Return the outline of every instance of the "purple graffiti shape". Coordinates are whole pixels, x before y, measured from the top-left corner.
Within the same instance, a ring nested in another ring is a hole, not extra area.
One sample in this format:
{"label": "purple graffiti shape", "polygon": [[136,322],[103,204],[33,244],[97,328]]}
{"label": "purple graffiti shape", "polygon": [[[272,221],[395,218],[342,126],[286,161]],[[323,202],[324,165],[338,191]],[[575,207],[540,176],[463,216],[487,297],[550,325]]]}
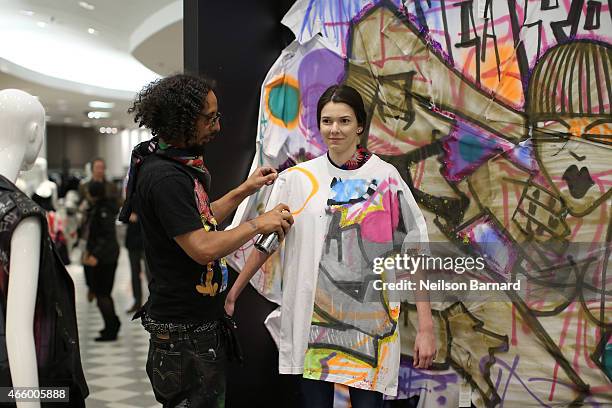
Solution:
{"label": "purple graffiti shape", "polygon": [[320,146],[324,145],[317,126],[317,117],[316,113],[318,100],[322,94],[328,87],[341,81],[344,75],[344,60],[336,54],[326,49],[319,49],[311,52],[304,57],[301,62],[298,73],[298,79],[300,86],[301,105],[302,106],[300,123],[305,126],[304,132],[307,136],[308,142]]}

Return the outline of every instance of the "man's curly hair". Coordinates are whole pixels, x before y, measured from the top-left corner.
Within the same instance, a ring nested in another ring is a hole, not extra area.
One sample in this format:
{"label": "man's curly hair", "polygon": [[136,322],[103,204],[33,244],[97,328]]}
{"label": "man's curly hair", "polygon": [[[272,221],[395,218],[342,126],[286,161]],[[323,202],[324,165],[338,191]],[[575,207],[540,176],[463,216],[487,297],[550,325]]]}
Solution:
{"label": "man's curly hair", "polygon": [[147,85],[139,92],[134,101],[133,106],[128,109],[128,113],[134,113],[134,120],[140,127],[144,126],[150,130],[153,136],[158,136],[168,143],[178,145],[190,146],[196,132],[196,123],[204,105],[207,94],[213,90],[214,83],[206,78],[182,74],[177,74],[172,76],[153,81]]}

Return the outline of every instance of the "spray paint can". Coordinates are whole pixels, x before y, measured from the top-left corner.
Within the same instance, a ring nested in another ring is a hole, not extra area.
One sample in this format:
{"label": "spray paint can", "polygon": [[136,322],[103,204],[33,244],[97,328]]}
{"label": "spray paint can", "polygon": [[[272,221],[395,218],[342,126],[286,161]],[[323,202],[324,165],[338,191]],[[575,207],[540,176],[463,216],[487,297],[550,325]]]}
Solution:
{"label": "spray paint can", "polygon": [[[270,233],[266,235],[260,234],[257,239],[255,243],[255,248],[262,252],[267,254],[271,254],[277,250],[279,246],[279,238],[278,233],[274,232],[275,233]],[[285,210],[282,210],[283,213],[289,211]]]}
{"label": "spray paint can", "polygon": [[278,248],[279,244],[279,236],[275,231],[274,233],[270,233],[266,235],[260,234],[255,244],[255,248],[264,253],[269,254],[273,253]]}

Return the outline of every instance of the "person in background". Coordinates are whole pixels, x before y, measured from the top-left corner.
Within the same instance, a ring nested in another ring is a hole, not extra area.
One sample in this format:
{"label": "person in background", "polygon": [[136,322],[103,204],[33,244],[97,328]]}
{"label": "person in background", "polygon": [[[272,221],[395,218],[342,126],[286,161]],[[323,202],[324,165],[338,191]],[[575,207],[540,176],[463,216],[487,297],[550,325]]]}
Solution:
{"label": "person in background", "polygon": [[83,264],[91,268],[91,288],[97,300],[97,304],[104,321],[104,327],[95,341],[115,341],[121,324],[115,312],[114,304],[111,294],[120,250],[116,235],[115,221],[118,210],[115,198],[107,198],[104,183],[97,181],[90,181],[88,188],[88,194],[91,200],[92,206],[89,213],[89,233],[85,252],[83,256]]}
{"label": "person in background", "polygon": [[147,279],[147,283],[150,282],[150,275],[144,254],[144,246],[140,222],[136,213],[132,211],[127,226],[125,241],[125,246],[128,251],[130,264],[132,289],[134,298],[134,302],[132,307],[126,311],[129,315],[136,312],[142,307],[142,285],[141,280],[142,264],[144,260],[145,275]]}
{"label": "person in background", "polygon": [[[116,202],[117,208],[120,208],[121,202],[119,191],[115,185],[106,179],[106,165],[103,158],[98,157],[91,160],[91,169],[92,173],[90,179],[86,180],[79,185],[79,211],[81,215],[81,221],[78,234],[79,238],[83,242],[87,242],[89,232],[90,216],[90,212],[92,205],[92,198],[89,192],[89,185],[93,182],[102,183],[106,199]],[[88,288],[87,298],[91,302],[96,297],[92,288],[92,272],[91,268],[83,263],[86,284]]]}

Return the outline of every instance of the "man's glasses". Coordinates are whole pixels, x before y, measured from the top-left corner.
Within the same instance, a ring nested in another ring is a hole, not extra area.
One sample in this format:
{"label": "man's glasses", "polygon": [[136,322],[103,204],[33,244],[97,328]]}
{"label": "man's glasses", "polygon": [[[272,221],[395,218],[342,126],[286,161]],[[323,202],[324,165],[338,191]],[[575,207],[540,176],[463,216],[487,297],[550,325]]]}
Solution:
{"label": "man's glasses", "polygon": [[207,120],[207,126],[212,127],[214,127],[221,117],[221,112],[216,112],[215,114],[209,115],[205,115],[201,113],[198,114]]}

